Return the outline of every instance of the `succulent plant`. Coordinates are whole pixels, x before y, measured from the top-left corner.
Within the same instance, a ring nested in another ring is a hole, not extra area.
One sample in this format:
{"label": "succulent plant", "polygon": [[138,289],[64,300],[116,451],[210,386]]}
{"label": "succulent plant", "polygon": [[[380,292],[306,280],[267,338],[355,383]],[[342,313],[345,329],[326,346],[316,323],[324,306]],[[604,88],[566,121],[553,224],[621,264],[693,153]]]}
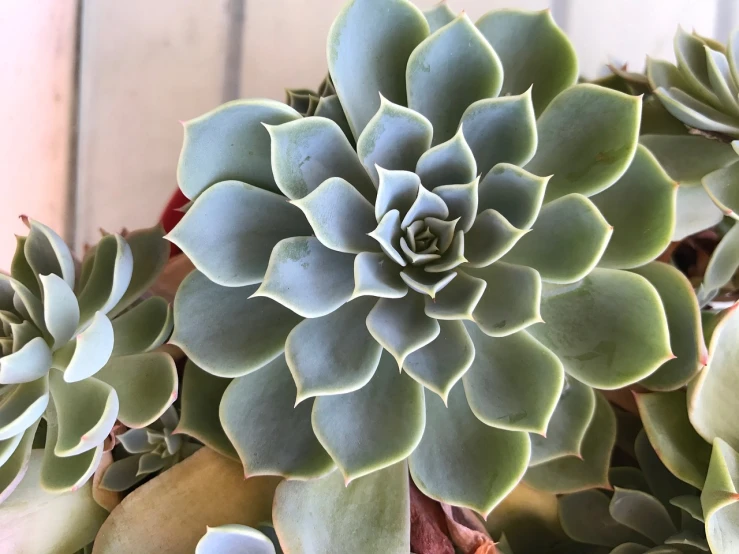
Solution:
{"label": "succulent plant", "polygon": [[328,97],[334,97],[336,94],[329,75],[320,84],[317,91],[309,89],[286,89],[286,104],[304,116],[311,116],[316,115],[318,106],[323,98]]}
{"label": "succulent plant", "polygon": [[604,547],[611,554],[642,554],[646,553],[675,554],[709,552],[703,521],[703,515],[698,490],[678,479],[665,468],[642,430],[637,437],[634,448],[640,469],[629,466],[611,468],[609,476],[614,490],[606,491],[592,489],[562,496],[559,500],[560,521],[563,529],[570,538],[578,542]]}
{"label": "succulent plant", "polygon": [[220,554],[226,552],[234,554],[281,554],[282,550],[269,537],[259,530],[247,526],[235,524],[229,524],[216,527],[208,527],[206,533],[198,543],[195,554]]}
{"label": "succulent plant", "polygon": [[107,235],[89,252],[79,270],[67,246],[51,228],[30,219],[28,237],[19,237],[9,276],[0,276],[0,319],[2,323],[0,369],[0,491],[0,499],[5,499],[21,480],[27,466],[36,430],[42,416],[46,421],[45,451],[41,472],[41,485],[51,491],[75,490],[85,483],[95,470],[103,453],[103,443],[117,419],[132,427],[145,426],[157,419],[172,402],[177,392],[177,373],[170,355],[152,351],[168,339],[172,326],[171,310],[166,302],[154,296],[138,302],[165,264],[169,250],[159,228],[136,231],[126,237]]}
{"label": "succulent plant", "polygon": [[[576,85],[577,62],[571,45],[547,12],[493,11],[475,24],[440,7],[429,21],[406,0],[355,0],[346,4],[330,31],[327,52],[331,78],[350,130],[351,140],[335,121],[322,117],[304,117],[288,106],[265,100],[234,101],[188,123],[178,170],[179,185],[193,205],[168,238],[188,255],[198,269],[183,282],[175,299],[173,341],[193,362],[185,374],[181,428],[223,452],[239,455],[248,476],[270,474],[314,481],[284,483],[285,506],[305,504],[299,499],[325,491],[314,507],[347,517],[349,499],[359,494],[390,495],[402,515],[406,458],[416,485],[430,497],[486,514],[522,479],[532,453],[530,434],[547,434],[548,459],[576,456],[592,419],[608,426],[609,414],[590,387],[614,389],[660,374],[658,368],[673,357],[661,297],[646,277],[629,271],[655,258],[666,247],[674,227],[675,186],[646,149],[637,145],[641,101],[637,98],[588,84]],[[590,398],[589,410],[580,410],[577,431],[551,425],[560,403],[562,421],[569,420],[569,403],[559,401],[572,391]],[[401,551],[405,547],[376,535],[377,551]],[[599,455],[583,481],[602,471],[608,456]],[[222,396],[218,413],[208,404]],[[697,366],[696,349],[685,363]]]}
{"label": "succulent plant", "polygon": [[198,448],[197,444],[190,442],[188,438],[174,433],[179,422],[179,418],[174,406],[170,406],[157,421],[146,427],[130,429],[116,437],[121,446],[129,455],[112,463],[105,472],[101,481],[101,486],[106,489],[114,491],[126,491],[148,476],[167,469],[193,453]]}

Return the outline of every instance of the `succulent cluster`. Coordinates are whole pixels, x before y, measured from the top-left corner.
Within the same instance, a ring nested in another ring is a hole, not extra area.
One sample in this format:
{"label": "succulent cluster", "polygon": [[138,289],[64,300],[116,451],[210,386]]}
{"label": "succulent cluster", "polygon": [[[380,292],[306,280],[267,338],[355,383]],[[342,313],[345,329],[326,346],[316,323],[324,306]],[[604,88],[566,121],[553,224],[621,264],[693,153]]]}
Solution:
{"label": "succulent cluster", "polygon": [[47,489],[60,492],[77,489],[89,479],[103,455],[103,444],[117,419],[132,427],[145,426],[160,417],[177,394],[177,374],[170,355],[153,351],[168,339],[173,323],[168,304],[155,296],[138,302],[167,260],[168,250],[160,228],[137,231],[125,237],[107,234],[88,254],[79,269],[64,241],[51,229],[30,219],[28,237],[19,237],[10,276],[0,276],[0,317],[2,321],[0,369],[0,491],[0,498],[6,498],[19,483],[27,467],[35,435],[42,417],[45,421],[45,444],[40,483]]}

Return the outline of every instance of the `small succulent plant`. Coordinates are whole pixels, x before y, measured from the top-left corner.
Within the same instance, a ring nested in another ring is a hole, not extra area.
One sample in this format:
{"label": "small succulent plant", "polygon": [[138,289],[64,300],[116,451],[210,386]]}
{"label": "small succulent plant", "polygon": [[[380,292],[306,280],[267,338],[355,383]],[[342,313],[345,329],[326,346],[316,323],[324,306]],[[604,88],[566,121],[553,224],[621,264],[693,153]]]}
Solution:
{"label": "small succulent plant", "polygon": [[665,468],[642,430],[636,440],[634,448],[640,469],[633,467],[616,467],[611,469],[609,475],[613,490],[607,491],[592,489],[562,496],[559,500],[560,522],[565,533],[575,541],[611,549],[609,554],[643,554],[647,553],[676,554],[708,552],[709,548],[706,540],[702,509],[698,490],[678,479]]}
{"label": "small succulent plant", "polygon": [[103,488],[113,491],[126,491],[148,476],[165,470],[191,454],[198,448],[197,444],[190,442],[188,438],[174,433],[179,422],[179,418],[175,408],[171,405],[157,421],[144,428],[130,429],[116,437],[124,451],[130,455],[113,462],[104,473],[101,483]]}
{"label": "small succulent plant", "polygon": [[[637,145],[640,99],[585,83],[577,86],[577,61],[569,42],[547,12],[491,12],[475,24],[441,6],[428,20],[407,0],[357,0],[347,3],[331,29],[328,44],[329,73],[348,127],[324,117],[303,117],[290,107],[272,101],[237,100],[188,123],[177,175],[182,192],[194,202],[169,237],[198,269],[181,284],[175,302],[174,342],[192,361],[184,377],[183,426],[208,445],[241,457],[247,475],[281,475],[303,481],[331,473],[337,465],[345,483],[398,469],[407,458],[413,479],[429,497],[488,513],[524,475],[532,455],[531,437],[547,433],[546,462],[567,456],[581,481],[589,483],[607,469],[599,427],[610,423],[607,405],[589,387],[618,388],[660,374],[659,367],[673,357],[659,291],[641,274],[625,271],[653,260],[667,245],[674,226],[675,186],[646,149]],[[591,464],[595,469],[577,472],[580,450],[587,429],[599,444]],[[559,399],[589,397],[588,410],[580,410],[575,433],[550,421],[570,422],[570,403]],[[216,415],[202,398],[222,398]],[[697,350],[683,360],[689,368],[697,367]],[[381,489],[403,479],[384,479]]]}
{"label": "small succulent plant", "polygon": [[[320,84],[317,91],[309,89],[286,89],[286,104],[304,116],[311,116],[316,115],[326,117],[322,114],[326,108],[326,103],[337,103],[339,99],[335,97],[336,93],[329,75]],[[327,98],[324,102],[321,112],[318,112],[318,108],[323,98]]]}
{"label": "small succulent plant", "polygon": [[152,351],[167,340],[173,324],[169,304],[154,296],[139,302],[167,260],[168,250],[159,227],[134,232],[125,237],[107,234],[88,254],[79,269],[67,246],[51,228],[30,219],[28,237],[19,237],[10,276],[0,276],[0,349],[0,484],[0,499],[7,498],[25,473],[39,420],[45,419],[46,442],[40,483],[47,489],[60,492],[78,488],[87,481],[97,467],[103,453],[103,443],[117,419],[132,427],[144,426],[157,419],[172,402],[177,392],[177,373],[170,355]]}

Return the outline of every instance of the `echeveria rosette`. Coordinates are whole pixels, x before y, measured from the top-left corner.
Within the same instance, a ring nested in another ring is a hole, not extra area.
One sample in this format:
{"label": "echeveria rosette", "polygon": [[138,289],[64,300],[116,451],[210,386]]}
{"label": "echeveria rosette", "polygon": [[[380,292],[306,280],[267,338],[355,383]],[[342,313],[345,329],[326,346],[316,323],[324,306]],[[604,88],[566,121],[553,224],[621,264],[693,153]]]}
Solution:
{"label": "echeveria rosette", "polygon": [[676,478],[662,463],[642,430],[637,437],[634,449],[639,467],[613,467],[608,474],[613,488],[607,491],[591,489],[561,496],[558,500],[560,523],[567,536],[577,542],[605,548],[604,552],[612,554],[695,554],[709,551],[704,525],[703,511],[698,490]]}
{"label": "echeveria rosette", "polygon": [[116,437],[120,447],[128,455],[115,461],[106,469],[99,486],[112,491],[126,491],[148,476],[166,470],[191,454],[200,446],[189,441],[189,438],[175,433],[179,423],[179,417],[174,406],[170,406],[157,421],[146,427],[129,429]]}
{"label": "echeveria rosette", "polygon": [[153,351],[167,340],[172,328],[172,314],[169,305],[157,296],[138,302],[165,265],[169,250],[159,227],[130,233],[126,238],[108,234],[88,253],[79,270],[67,246],[53,230],[31,219],[28,237],[19,237],[9,276],[0,276],[0,317],[2,321],[0,371],[0,497],[7,497],[23,476],[31,451],[35,431],[42,415],[46,420],[46,442],[41,477],[42,487],[59,492],[80,488],[94,472],[103,453],[103,443],[117,419],[132,427],[145,426],[158,418],[173,401],[177,391],[177,375],[171,356]]}
{"label": "echeveria rosette", "polygon": [[[593,387],[618,388],[647,377],[671,356],[666,321],[658,292],[645,278],[621,269],[637,267],[656,257],[668,243],[674,223],[675,186],[645,148],[637,147],[639,99],[591,85],[576,85],[577,65],[571,45],[546,12],[493,11],[474,25],[462,14],[432,32],[419,10],[403,0],[348,2],[330,32],[328,54],[331,76],[357,147],[334,122],[322,117],[303,118],[294,110],[277,102],[248,100],[231,103],[188,123],[178,173],[181,190],[195,202],[169,237],[193,260],[197,270],[184,281],[176,296],[174,340],[193,362],[184,379],[207,384],[208,395],[220,396],[220,435],[205,402],[183,400],[183,428],[225,451],[223,430],[244,463],[246,475],[275,474],[304,480],[330,473],[337,465],[346,483],[409,463],[414,480],[427,495],[486,514],[522,477],[531,456],[529,433],[545,433],[563,391],[584,388],[594,397],[580,436],[596,413]],[[208,416],[208,426],[199,426],[189,411],[196,403]],[[572,440],[566,447],[550,446],[551,459],[572,453]],[[309,494],[312,482],[295,484],[295,494]],[[607,405],[597,422],[609,419]]]}

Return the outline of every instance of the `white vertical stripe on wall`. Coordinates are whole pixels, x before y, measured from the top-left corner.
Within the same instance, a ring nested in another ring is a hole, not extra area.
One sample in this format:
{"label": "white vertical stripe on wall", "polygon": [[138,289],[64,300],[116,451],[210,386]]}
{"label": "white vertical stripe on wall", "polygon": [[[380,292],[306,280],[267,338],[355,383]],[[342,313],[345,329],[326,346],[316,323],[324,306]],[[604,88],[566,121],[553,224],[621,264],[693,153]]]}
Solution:
{"label": "white vertical stripe on wall", "polygon": [[124,227],[135,228],[153,224],[176,186],[176,167],[182,139],[182,129],[178,121],[192,118],[219,105],[222,100],[230,13],[228,0],[157,0],[93,1],[84,2],[80,99],[81,103],[78,178],[78,216],[77,249],[99,238],[98,228],[116,232]]}
{"label": "white vertical stripe on wall", "polygon": [[43,221],[65,235],[68,191],[67,186],[70,163],[70,134],[72,117],[77,0],[4,0],[0,6],[0,74],[3,78],[0,93],[0,156],[2,168],[0,215],[0,271],[8,271],[15,247],[14,233],[24,234],[27,230],[18,218],[21,213]]}
{"label": "white vertical stripe on wall", "polygon": [[609,62],[628,63],[629,68],[635,71],[643,70],[646,56],[674,60],[673,49],[673,38],[679,24],[687,30],[693,30],[712,37],[717,16],[717,0],[567,0],[566,19],[563,23],[579,54],[581,73],[589,78],[596,77]]}

